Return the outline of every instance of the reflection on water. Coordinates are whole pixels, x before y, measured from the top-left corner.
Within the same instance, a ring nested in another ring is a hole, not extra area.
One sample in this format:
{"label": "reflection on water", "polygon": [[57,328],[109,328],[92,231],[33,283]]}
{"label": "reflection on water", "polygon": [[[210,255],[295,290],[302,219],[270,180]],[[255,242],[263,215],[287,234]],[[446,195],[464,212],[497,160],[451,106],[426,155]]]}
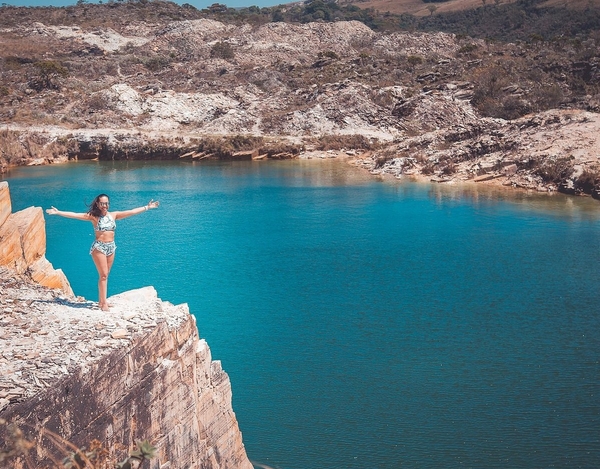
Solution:
{"label": "reflection on water", "polygon": [[324,187],[368,185],[376,181],[389,187],[402,197],[419,197],[424,192],[440,206],[468,200],[475,206],[489,205],[499,201],[507,202],[524,211],[539,211],[548,215],[596,220],[600,217],[600,202],[589,197],[579,197],[556,193],[547,193],[468,182],[462,183],[436,183],[416,182],[408,178],[399,180],[394,178],[375,176],[346,162],[333,159],[223,162],[217,161],[194,162],[146,161],[111,161],[107,162],[87,161],[52,166],[13,168],[1,178],[9,180],[44,178],[44,187],[51,189],[64,188],[74,181],[51,178],[52,174],[60,174],[68,167],[68,171],[74,171],[76,167],[84,171],[78,172],[77,178],[84,178],[77,183],[92,183],[99,187],[116,183],[130,191],[146,189],[146,182],[140,169],[149,168],[163,172],[165,180],[175,176],[183,188],[194,189],[198,178],[217,169],[235,186],[242,176],[246,185],[249,177],[259,185],[283,184],[289,187]]}
{"label": "reflection on water", "polygon": [[600,202],[590,197],[583,197],[571,196],[559,193],[547,193],[472,183],[460,183],[458,184],[436,184],[428,185],[430,197],[441,205],[459,201],[468,200],[475,206],[487,205],[499,201],[508,202],[524,211],[538,211],[549,215],[563,217],[572,217],[593,220],[600,219]]}

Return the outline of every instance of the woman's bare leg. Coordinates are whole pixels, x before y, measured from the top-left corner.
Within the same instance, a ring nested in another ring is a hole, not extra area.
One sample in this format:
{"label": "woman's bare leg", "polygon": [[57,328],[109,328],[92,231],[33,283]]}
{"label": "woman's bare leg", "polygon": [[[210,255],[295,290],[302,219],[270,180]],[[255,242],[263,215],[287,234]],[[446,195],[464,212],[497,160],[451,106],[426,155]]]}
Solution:
{"label": "woman's bare leg", "polygon": [[[113,251],[113,254],[109,256],[106,257],[107,261],[108,272],[107,273],[107,278],[110,273],[113,264],[114,262],[115,254]],[[109,301],[106,301],[106,303],[107,307],[113,306],[107,302]]]}
{"label": "woman's bare leg", "polygon": [[[110,311],[106,300],[107,294],[107,285],[108,275],[110,270],[109,265],[108,258],[105,254],[95,249],[92,253],[92,257],[95,265],[97,269],[99,276],[98,284],[99,300],[99,306],[101,310],[106,311]],[[111,266],[112,264],[112,258],[111,260]],[[111,258],[114,256],[110,256]]]}

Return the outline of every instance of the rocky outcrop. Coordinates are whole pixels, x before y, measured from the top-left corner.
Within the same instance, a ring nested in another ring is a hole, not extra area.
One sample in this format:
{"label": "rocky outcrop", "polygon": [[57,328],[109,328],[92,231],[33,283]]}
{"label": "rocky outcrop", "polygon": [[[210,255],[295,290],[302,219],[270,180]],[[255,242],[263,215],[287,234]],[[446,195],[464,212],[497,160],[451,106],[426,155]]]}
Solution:
{"label": "rocky outcrop", "polygon": [[8,183],[4,180],[0,185],[0,266],[4,266],[19,274],[27,274],[38,283],[47,287],[59,289],[68,295],[72,296],[73,292],[67,279],[61,269],[55,270],[45,256],[46,244],[45,225],[42,208],[36,207],[30,207],[15,213],[11,213],[12,208]]}
{"label": "rocky outcrop", "polygon": [[[93,439],[99,440],[114,460],[120,460],[136,440],[150,440],[158,449],[158,456],[151,461],[150,468],[252,469],[252,465],[247,458],[231,402],[231,384],[219,361],[213,361],[207,343],[199,338],[196,324],[186,305],[176,306],[158,299],[155,289],[147,287],[111,297],[112,310],[109,316],[84,300],[69,300],[52,291],[0,271],[1,334],[2,350],[0,357],[0,418],[16,423],[37,446],[29,455],[38,467],[53,457],[59,459],[65,456],[65,451],[43,436],[48,429],[78,447],[88,446]],[[5,428],[0,427],[0,440],[4,439]],[[23,461],[16,460],[14,468],[21,468]]]}
{"label": "rocky outcrop", "polygon": [[553,110],[508,122],[501,119],[480,119],[476,121],[464,120],[461,124],[434,130],[396,143],[384,149],[356,159],[354,163],[369,170],[374,174],[387,174],[399,178],[405,176],[424,176],[434,182],[459,182],[470,181],[547,192],[559,191],[572,194],[588,194],[597,198],[600,190],[600,115],[584,111],[569,111]]}

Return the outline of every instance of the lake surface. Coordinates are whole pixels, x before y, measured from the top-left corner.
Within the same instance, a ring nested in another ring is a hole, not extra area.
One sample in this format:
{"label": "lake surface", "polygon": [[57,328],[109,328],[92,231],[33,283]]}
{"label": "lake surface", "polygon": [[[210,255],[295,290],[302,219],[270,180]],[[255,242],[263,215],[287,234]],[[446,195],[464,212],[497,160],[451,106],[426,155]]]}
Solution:
{"label": "lake surface", "polygon": [[[531,194],[482,187],[430,185],[391,180],[382,181],[337,161],[289,161],[202,164],[91,162],[13,170],[8,176],[14,211],[33,205],[81,212],[98,192],[111,194],[111,210],[131,209],[158,198],[161,208],[118,222],[116,261],[109,282],[109,294],[153,284],[162,299],[175,303],[187,302],[216,359],[221,360],[232,381],[235,410],[249,457],[255,464],[284,469],[511,468],[599,468],[600,462],[600,203],[596,200]],[[47,258],[66,273],[76,294],[97,300],[97,275],[88,253],[93,237],[91,224],[47,215]]]}

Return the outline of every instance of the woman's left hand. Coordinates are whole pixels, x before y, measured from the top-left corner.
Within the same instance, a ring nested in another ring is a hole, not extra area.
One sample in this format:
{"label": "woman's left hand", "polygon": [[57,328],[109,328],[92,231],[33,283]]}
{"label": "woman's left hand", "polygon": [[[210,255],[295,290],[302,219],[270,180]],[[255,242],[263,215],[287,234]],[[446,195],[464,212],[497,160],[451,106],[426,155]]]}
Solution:
{"label": "woman's left hand", "polygon": [[159,204],[159,201],[154,201],[152,198],[149,203],[147,205],[148,209],[158,208]]}

